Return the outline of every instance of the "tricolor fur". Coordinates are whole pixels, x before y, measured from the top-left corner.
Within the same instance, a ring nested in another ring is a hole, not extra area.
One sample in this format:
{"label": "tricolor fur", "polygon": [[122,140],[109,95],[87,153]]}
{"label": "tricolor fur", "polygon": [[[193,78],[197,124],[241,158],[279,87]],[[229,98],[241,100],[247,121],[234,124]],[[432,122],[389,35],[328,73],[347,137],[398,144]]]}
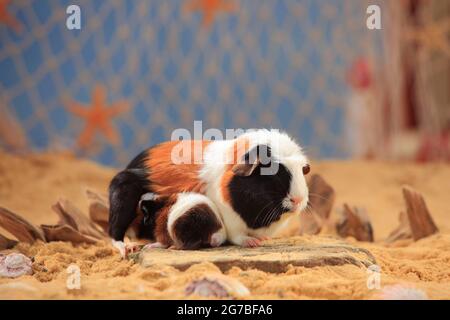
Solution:
{"label": "tricolor fur", "polygon": [[185,249],[194,249],[208,246],[217,247],[226,241],[226,233],[220,216],[218,210],[213,202],[205,196],[197,193],[183,193],[178,195],[177,200],[169,209],[167,224],[167,230],[176,248]]}
{"label": "tricolor fur", "polygon": [[[126,230],[134,221],[139,223],[138,234],[154,236],[146,229],[158,229],[159,214],[145,225],[136,213],[140,198],[144,193],[151,192],[167,198],[176,194],[194,192],[205,195],[215,206],[225,227],[228,241],[240,245],[247,245],[255,238],[272,235],[275,231],[288,221],[288,218],[304,209],[308,201],[308,191],[303,171],[308,162],[299,146],[287,135],[278,131],[258,130],[240,136],[234,140],[214,141],[178,141],[162,143],[145,151],[133,160],[127,168],[116,176],[111,183],[110,190],[111,211],[110,216],[110,233],[114,240],[122,240]],[[180,143],[189,147],[192,154],[201,155],[203,159],[193,159],[192,163],[177,164],[173,162],[172,151],[175,146],[180,146]],[[277,170],[268,176],[260,174],[270,169],[275,163]]]}

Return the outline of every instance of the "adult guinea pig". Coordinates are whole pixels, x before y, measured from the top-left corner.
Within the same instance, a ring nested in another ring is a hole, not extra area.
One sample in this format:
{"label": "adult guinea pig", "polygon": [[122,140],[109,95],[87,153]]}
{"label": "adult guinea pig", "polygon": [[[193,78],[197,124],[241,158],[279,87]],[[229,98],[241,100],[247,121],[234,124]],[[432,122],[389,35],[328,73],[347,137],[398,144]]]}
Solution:
{"label": "adult guinea pig", "polygon": [[206,195],[217,207],[225,227],[228,241],[238,245],[254,247],[260,245],[260,240],[270,236],[286,223],[289,218],[306,208],[308,201],[308,190],[304,175],[309,172],[308,162],[299,145],[286,134],[275,130],[257,130],[248,132],[232,140],[201,141],[197,140],[170,141],[149,148],[136,157],[126,168],[115,176],[110,185],[110,209],[109,232],[113,240],[121,241],[130,225],[135,224],[138,237],[152,236],[154,225],[151,218],[147,224],[136,214],[141,195],[149,192],[168,197],[183,192],[194,192]]}

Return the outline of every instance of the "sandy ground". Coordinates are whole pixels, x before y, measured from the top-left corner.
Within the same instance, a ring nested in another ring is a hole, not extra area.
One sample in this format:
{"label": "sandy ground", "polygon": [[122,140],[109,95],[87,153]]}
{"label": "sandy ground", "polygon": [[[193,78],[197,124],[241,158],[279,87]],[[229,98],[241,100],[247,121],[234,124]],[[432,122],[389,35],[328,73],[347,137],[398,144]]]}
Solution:
{"label": "sandy ground", "polygon": [[[450,299],[450,203],[448,192],[450,188],[450,164],[431,164],[423,165],[399,163],[364,162],[355,161],[343,162],[326,162],[314,163],[313,172],[320,173],[337,191],[336,206],[346,202],[366,208],[372,221],[376,243],[363,243],[347,239],[352,244],[369,249],[376,258],[381,268],[381,289],[370,290],[367,286],[368,271],[352,265],[308,268],[292,266],[287,272],[280,274],[267,273],[257,270],[242,270],[233,267],[227,274],[241,281],[251,292],[250,298],[278,298],[301,299],[308,298],[331,299],[362,299],[381,298],[393,284],[421,290],[431,299]],[[109,244],[85,245],[74,247],[70,243],[54,242],[52,243],[20,244],[14,249],[35,258],[35,273],[31,276],[23,276],[17,279],[0,279],[0,298],[42,298],[46,299],[61,298],[154,298],[185,298],[184,289],[189,282],[207,273],[220,271],[213,264],[203,263],[195,265],[183,272],[167,266],[144,268],[130,261],[123,261]],[[77,159],[69,155],[49,154],[18,156],[0,153],[0,205],[20,214],[36,224],[52,224],[58,219],[49,207],[61,196],[67,197],[86,212],[88,204],[84,192],[87,187],[106,192],[107,185],[116,170],[103,167],[91,162]],[[423,194],[441,233],[416,242],[406,240],[387,245],[382,241],[397,225],[398,214],[404,207],[400,186],[408,184]],[[68,290],[65,285],[68,278],[67,267],[74,262],[81,268],[81,290]],[[322,236],[306,236],[304,240],[320,243]]]}

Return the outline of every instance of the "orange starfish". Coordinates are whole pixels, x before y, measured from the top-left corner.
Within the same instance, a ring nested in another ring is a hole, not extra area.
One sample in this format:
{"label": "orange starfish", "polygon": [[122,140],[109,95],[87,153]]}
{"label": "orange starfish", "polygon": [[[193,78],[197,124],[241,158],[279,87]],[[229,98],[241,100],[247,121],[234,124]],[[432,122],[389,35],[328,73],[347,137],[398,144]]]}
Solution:
{"label": "orange starfish", "polygon": [[21,32],[21,25],[19,21],[14,16],[9,13],[8,9],[9,3],[10,5],[11,0],[0,0],[0,22],[1,22],[8,26],[12,28],[17,32]]}
{"label": "orange starfish", "polygon": [[227,12],[235,12],[237,9],[236,3],[225,0],[191,0],[186,7],[189,11],[203,11],[202,25],[208,27],[213,23],[215,17],[220,11]]}
{"label": "orange starfish", "polygon": [[444,54],[450,57],[450,43],[448,39],[448,35],[450,31],[450,18],[445,18],[438,22],[433,22],[420,28],[414,29],[415,28],[410,28],[406,30],[406,36],[412,41],[419,43],[424,49],[428,50],[428,54],[432,51],[439,51]]}
{"label": "orange starfish", "polygon": [[94,136],[97,131],[101,131],[112,144],[116,144],[120,142],[120,137],[116,130],[111,123],[112,118],[129,109],[128,103],[124,101],[121,101],[114,103],[107,107],[106,89],[102,85],[97,85],[92,92],[92,102],[89,108],[74,101],[70,102],[68,106],[69,111],[85,120],[85,126],[78,139],[78,144],[79,148],[84,149],[88,147],[92,142]]}

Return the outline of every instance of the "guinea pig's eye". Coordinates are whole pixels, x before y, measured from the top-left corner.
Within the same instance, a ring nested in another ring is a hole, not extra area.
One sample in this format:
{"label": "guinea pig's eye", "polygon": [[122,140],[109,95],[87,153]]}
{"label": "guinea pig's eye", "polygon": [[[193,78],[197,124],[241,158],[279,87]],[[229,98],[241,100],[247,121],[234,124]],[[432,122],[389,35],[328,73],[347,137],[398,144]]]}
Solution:
{"label": "guinea pig's eye", "polygon": [[307,165],[303,166],[302,170],[304,175],[307,175],[310,171],[310,166],[309,164],[305,164]]}

